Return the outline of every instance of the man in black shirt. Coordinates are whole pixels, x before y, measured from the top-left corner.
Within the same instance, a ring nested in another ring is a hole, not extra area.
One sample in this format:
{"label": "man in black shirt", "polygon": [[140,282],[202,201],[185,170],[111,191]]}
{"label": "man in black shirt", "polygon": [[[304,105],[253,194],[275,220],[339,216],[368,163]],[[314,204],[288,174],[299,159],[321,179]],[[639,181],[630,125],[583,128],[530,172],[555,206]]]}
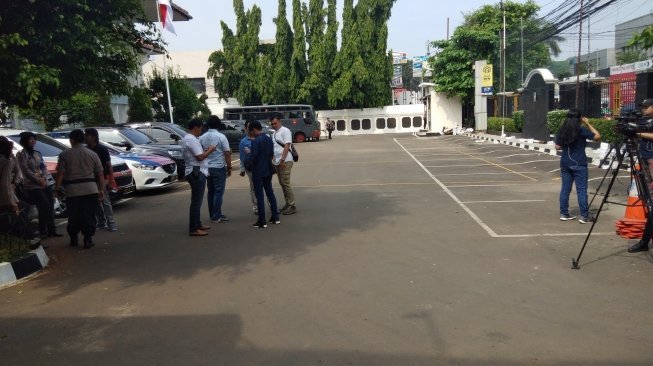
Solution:
{"label": "man in black shirt", "polygon": [[112,169],[111,158],[108,149],[99,142],[99,136],[98,131],[94,128],[87,128],[85,131],[85,140],[87,147],[96,153],[100,159],[103,169],[103,173],[106,184],[104,188],[104,195],[96,210],[97,222],[97,228],[113,232],[117,231],[117,227],[113,216],[113,212],[107,186],[111,184],[115,186],[115,182]]}

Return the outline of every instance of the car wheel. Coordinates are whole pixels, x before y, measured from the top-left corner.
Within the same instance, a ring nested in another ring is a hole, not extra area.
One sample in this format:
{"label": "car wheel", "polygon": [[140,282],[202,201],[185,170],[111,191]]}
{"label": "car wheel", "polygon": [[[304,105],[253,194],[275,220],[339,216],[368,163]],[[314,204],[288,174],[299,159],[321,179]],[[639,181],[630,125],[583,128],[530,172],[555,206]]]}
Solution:
{"label": "car wheel", "polygon": [[306,141],[306,137],[304,133],[300,132],[298,132],[295,136],[295,142],[298,143],[302,143]]}

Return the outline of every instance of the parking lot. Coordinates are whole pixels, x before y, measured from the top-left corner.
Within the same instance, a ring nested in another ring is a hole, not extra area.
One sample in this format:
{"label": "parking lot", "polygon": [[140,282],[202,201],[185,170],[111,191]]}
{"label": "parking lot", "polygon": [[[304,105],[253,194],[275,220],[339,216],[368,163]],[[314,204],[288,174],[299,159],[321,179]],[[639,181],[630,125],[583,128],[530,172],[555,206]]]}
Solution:
{"label": "parking lot", "polygon": [[[232,220],[225,224],[213,224],[209,237],[191,239],[186,232],[190,191],[183,182],[162,192],[140,194],[116,208],[118,233],[98,232],[96,247],[90,250],[70,249],[63,238],[49,243],[53,265],[37,277],[0,291],[0,352],[7,364],[102,365],[423,365],[446,364],[469,365],[648,365],[653,356],[650,345],[653,340],[652,286],[653,264],[650,253],[627,254],[628,241],[614,235],[614,220],[623,215],[624,207],[611,203],[601,214],[578,271],[570,269],[571,258],[576,256],[590,225],[558,221],[558,157],[459,136],[420,138],[404,135],[335,136],[332,140],[297,145],[301,157],[291,175],[299,212],[266,229],[254,229],[246,179],[235,175],[228,179],[223,212]],[[624,199],[629,177],[623,173],[613,188],[615,202]],[[592,194],[605,171],[590,168]],[[282,201],[281,191],[275,183],[275,194]],[[571,209],[578,209],[572,192]]]}

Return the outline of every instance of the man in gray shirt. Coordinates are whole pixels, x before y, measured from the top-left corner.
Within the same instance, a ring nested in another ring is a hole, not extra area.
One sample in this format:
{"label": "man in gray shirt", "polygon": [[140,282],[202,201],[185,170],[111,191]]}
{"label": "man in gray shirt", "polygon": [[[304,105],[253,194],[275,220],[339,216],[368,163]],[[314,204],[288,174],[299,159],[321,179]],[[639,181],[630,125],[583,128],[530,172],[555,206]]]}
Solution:
{"label": "man in gray shirt", "polygon": [[78,246],[78,234],[80,230],[84,238],[84,248],[90,248],[94,246],[92,239],[96,229],[96,220],[95,211],[99,201],[103,198],[105,184],[102,165],[97,154],[84,146],[85,136],[83,130],[75,129],[69,135],[71,148],[62,152],[58,158],[56,182],[56,191],[59,196],[63,185],[65,189],[67,208],[69,215],[68,220],[67,231],[70,237],[70,246]]}

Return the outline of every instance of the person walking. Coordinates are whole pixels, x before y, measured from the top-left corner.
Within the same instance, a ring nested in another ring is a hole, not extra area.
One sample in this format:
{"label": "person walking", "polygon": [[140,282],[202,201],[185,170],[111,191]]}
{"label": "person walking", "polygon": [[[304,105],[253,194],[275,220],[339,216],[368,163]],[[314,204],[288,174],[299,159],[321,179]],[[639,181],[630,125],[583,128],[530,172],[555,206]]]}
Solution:
{"label": "person walking", "polygon": [[326,123],[326,127],[328,134],[328,139],[332,139],[332,133],[335,129],[335,125],[333,121],[329,118],[328,117]]}
{"label": "person walking", "polygon": [[30,203],[36,205],[38,209],[39,233],[42,238],[64,236],[56,232],[54,209],[54,194],[52,188],[52,177],[48,171],[40,151],[35,150],[36,140],[35,134],[31,132],[21,132],[19,142],[23,149],[17,153],[17,159],[24,179],[23,184],[24,192]]}
{"label": "person walking", "polygon": [[111,186],[111,188],[115,189],[117,185],[113,176],[111,157],[107,148],[100,143],[98,131],[94,128],[87,128],[85,131],[85,138],[86,146],[98,155],[103,167],[103,173],[106,185],[103,190],[103,197],[96,210],[97,222],[97,228],[113,232],[117,231],[117,226],[115,222],[108,188]]}
{"label": "person walking", "polygon": [[292,143],[292,134],[290,130],[282,125],[281,121],[282,117],[281,114],[275,114],[270,120],[271,127],[275,130],[272,137],[274,144],[274,163],[279,183],[284,194],[285,204],[281,209],[281,213],[285,215],[293,214],[297,212],[293,189],[290,182],[293,163],[293,158],[289,151]]}
{"label": "person walking", "polygon": [[94,246],[92,238],[96,230],[96,211],[98,203],[103,200],[105,184],[102,164],[97,154],[84,146],[85,138],[84,132],[78,128],[70,132],[69,137],[71,148],[60,153],[58,160],[55,191],[59,196],[62,186],[65,190],[68,215],[67,231],[70,237],[70,245],[74,247],[78,246],[78,235],[81,231],[83,236],[84,248],[90,248]]}
{"label": "person walking", "polygon": [[593,222],[594,218],[590,216],[589,212],[587,191],[588,179],[587,157],[585,153],[586,140],[600,141],[601,135],[578,110],[572,109],[568,111],[567,117],[560,128],[555,138],[556,149],[562,149],[560,164],[560,168],[562,185],[559,197],[560,215],[560,220],[567,221],[577,218],[569,213],[569,196],[574,183],[576,187],[577,197],[581,215],[579,223],[584,224]]}
{"label": "person walking", "polygon": [[249,129],[256,137],[252,142],[251,153],[247,163],[252,173],[252,179],[255,192],[257,205],[258,219],[252,226],[259,228],[266,228],[267,226],[265,219],[265,201],[264,192],[268,199],[271,211],[270,224],[280,224],[277,203],[272,186],[271,180],[275,172],[272,162],[274,155],[274,150],[273,143],[269,136],[262,133],[262,125],[259,121],[254,121],[249,124]]}
{"label": "person walking", "polygon": [[227,177],[231,176],[232,163],[231,156],[231,150],[226,136],[218,131],[221,121],[219,117],[213,115],[208,118],[207,123],[208,130],[198,139],[205,150],[210,146],[216,146],[215,151],[210,154],[207,159],[208,165],[207,194],[208,208],[211,220],[215,223],[224,223],[230,221],[222,212],[222,206]]}
{"label": "person walking", "polygon": [[185,177],[191,188],[191,201],[189,211],[189,236],[204,236],[208,235],[207,231],[211,227],[202,225],[201,220],[201,207],[206,186],[206,182],[209,172],[207,158],[210,154],[216,150],[216,145],[209,145],[205,151],[198,138],[201,135],[203,122],[198,119],[194,119],[189,122],[188,128],[189,132],[181,140],[183,155],[185,163]]}
{"label": "person walking", "polygon": [[247,135],[243,137],[239,144],[240,170],[240,176],[243,177],[247,175],[249,181],[250,191],[250,197],[253,209],[254,214],[258,216],[258,210],[256,197],[253,183],[252,178],[252,171],[246,168],[250,159],[252,142],[255,138],[254,132],[249,130],[250,123],[252,122],[248,120],[245,124],[245,130]]}

